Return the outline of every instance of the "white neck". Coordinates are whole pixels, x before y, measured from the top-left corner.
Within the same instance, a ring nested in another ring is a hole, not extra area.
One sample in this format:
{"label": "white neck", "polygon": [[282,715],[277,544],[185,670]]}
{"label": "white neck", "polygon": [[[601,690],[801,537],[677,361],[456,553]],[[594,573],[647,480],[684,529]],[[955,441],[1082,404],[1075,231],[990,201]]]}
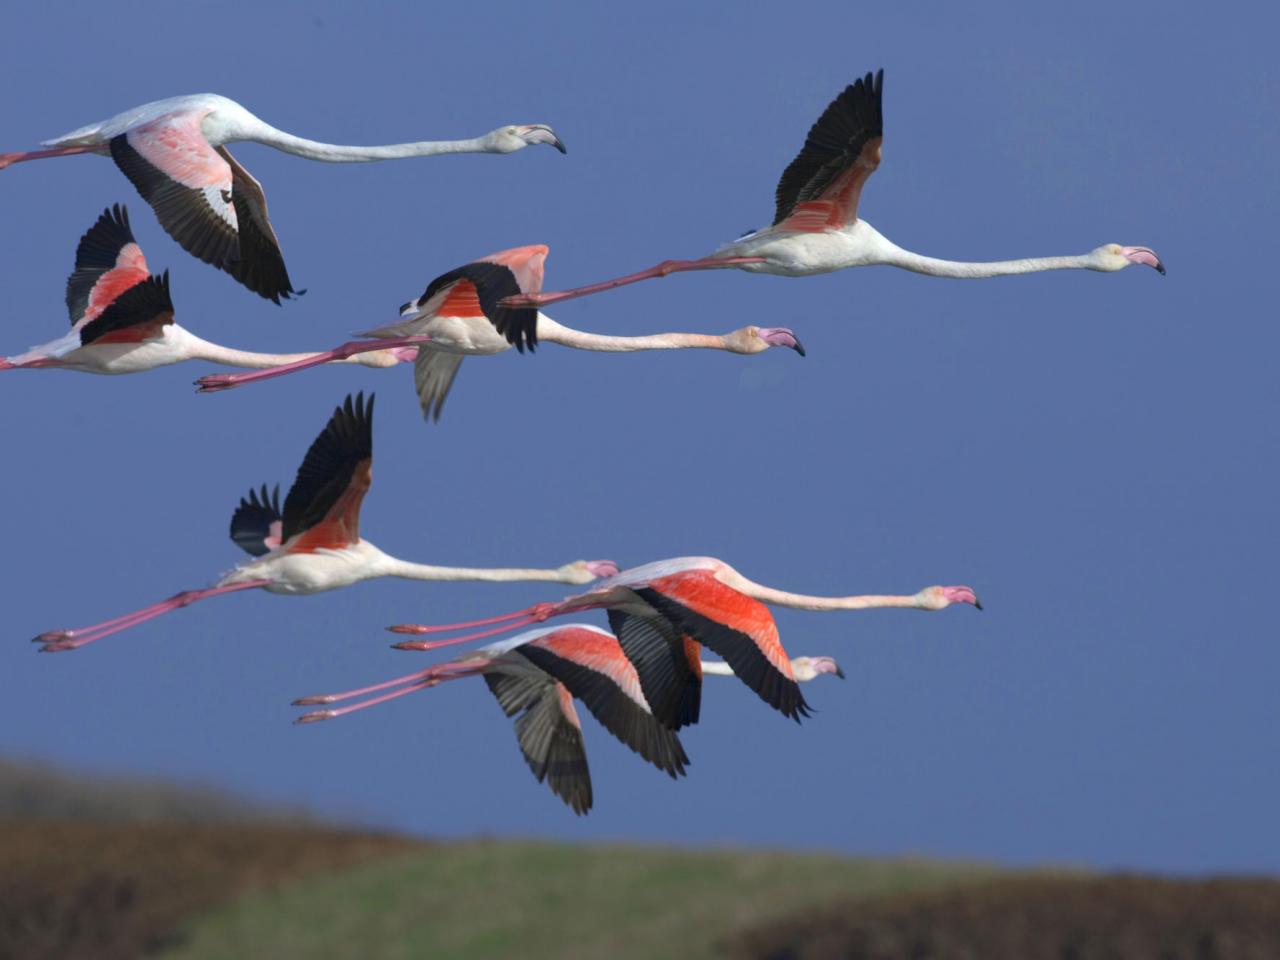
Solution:
{"label": "white neck", "polygon": [[859,595],[840,597],[820,597],[787,592],[761,585],[749,580],[731,568],[726,566],[719,571],[718,577],[728,585],[762,602],[814,611],[854,610],[884,608],[930,609],[920,594],[908,596],[894,595]]}
{"label": "white neck", "polygon": [[881,237],[879,262],[930,276],[965,279],[972,279],[1064,269],[1098,269],[1092,254],[983,262],[967,262],[947,260],[924,256],[901,248]]}
{"label": "white neck", "polygon": [[[316,356],[316,352],[280,354],[243,351],[212,343],[182,329],[188,358],[205,360],[227,366],[254,369],[263,369],[310,359]],[[332,363],[349,363],[375,367],[395,366],[400,361],[388,350],[376,350],[330,361]]]}
{"label": "white neck", "polygon": [[384,554],[378,563],[376,575],[428,581],[472,581],[495,582],[535,581],[580,584],[588,582],[594,578],[581,563],[571,563],[555,569],[529,568],[473,568],[425,565],[402,560]]}
{"label": "white neck", "polygon": [[376,146],[353,146],[332,144],[305,139],[279,130],[263,122],[259,121],[247,129],[238,131],[234,139],[252,140],[285,152],[318,161],[335,163],[352,162],[368,162],[456,153],[494,152],[485,137],[453,141],[428,141]]}
{"label": "white neck", "polygon": [[668,333],[640,336],[606,336],[573,329],[560,324],[544,314],[539,313],[537,324],[538,339],[577,349],[605,352],[629,352],[653,350],[697,348],[727,350],[733,349],[726,336],[689,333]]}

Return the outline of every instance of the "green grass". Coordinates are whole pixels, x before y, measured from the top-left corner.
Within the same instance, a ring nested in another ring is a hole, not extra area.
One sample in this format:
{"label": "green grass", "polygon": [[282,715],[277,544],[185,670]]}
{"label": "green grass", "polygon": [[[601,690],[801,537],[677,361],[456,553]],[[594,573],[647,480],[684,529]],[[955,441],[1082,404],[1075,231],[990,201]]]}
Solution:
{"label": "green grass", "polygon": [[539,843],[478,841],[440,846],[422,852],[394,856],[242,899],[190,922],[178,947],[162,955],[170,960],[226,957],[389,958],[607,957],[611,960],[658,957],[714,957],[716,943],[731,931],[843,896],[913,891],[992,876],[995,869],[974,865],[842,859],[831,856],[766,852],[693,851],[615,846],[568,846]]}

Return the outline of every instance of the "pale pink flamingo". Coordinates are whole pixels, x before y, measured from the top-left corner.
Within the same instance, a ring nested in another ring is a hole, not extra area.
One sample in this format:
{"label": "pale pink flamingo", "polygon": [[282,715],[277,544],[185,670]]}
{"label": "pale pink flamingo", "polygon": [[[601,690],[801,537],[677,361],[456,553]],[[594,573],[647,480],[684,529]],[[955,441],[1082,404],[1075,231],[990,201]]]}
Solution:
{"label": "pale pink flamingo", "polygon": [[801,151],[784,171],[776,190],[776,212],[772,226],[746,234],[699,260],[669,260],[641,272],[565,291],[515,295],[503,301],[508,307],[538,307],[677,272],[734,267],[750,272],[790,276],[807,276],[880,263],[938,277],[979,278],[1061,269],[1085,269],[1111,273],[1135,264],[1149,265],[1164,275],[1165,267],[1150,247],[1107,244],[1081,255],[1031,258],[990,262],[960,262],[927,257],[898,247],[856,215],[861,189],[881,161],[883,70],[856,80],[834,99],[810,130]]}
{"label": "pale pink flamingo", "polygon": [[[586,812],[592,804],[592,789],[579,721],[572,700],[580,699],[607,730],[638,754],[674,778],[683,774],[689,761],[676,734],[654,718],[636,672],[613,634],[586,623],[534,630],[470,652],[454,660],[359,689],[295,700],[297,706],[329,704],[387,690],[392,691],[343,707],[310,712],[298,718],[300,724],[335,718],[455,679],[482,675],[507,716],[514,716],[519,745],[532,772],[579,814]],[[845,676],[831,657],[799,657],[790,662],[797,680],[806,681],[827,673]],[[701,672],[711,675],[733,675],[727,663],[698,661]]]}
{"label": "pale pink flamingo", "polygon": [[[241,351],[205,341],[175,323],[168,274],[152,276],[130,228],[127,208],[117,204],[103,213],[78,243],[74,271],[67,280],[66,301],[72,324],[70,334],[12,357],[0,357],[0,369],[58,369],[100,374],[130,374],[193,359],[240,367],[264,368],[314,357],[314,353],[276,354]],[[373,367],[388,367],[415,359],[418,350],[412,347],[358,354],[337,361]]]}
{"label": "pale pink flamingo", "polygon": [[973,590],[966,586],[931,586],[909,596],[873,595],[822,597],[792,593],[753,583],[721,560],[708,557],[685,557],[659,561],[625,570],[582,593],[554,603],[541,603],[509,614],[474,621],[436,626],[404,624],[388,628],[394,632],[415,635],[502,624],[479,632],[439,641],[408,641],[395,645],[403,649],[424,650],[471,641],[569,613],[605,607],[621,646],[636,667],[642,688],[657,718],[674,730],[698,720],[701,682],[692,666],[696,657],[690,641],[706,646],[726,660],[733,672],[770,705],[797,721],[808,712],[767,603],[814,611],[898,608],[941,610],[956,602],[982,608]]}
{"label": "pale pink flamingo", "polygon": [[256,588],[283,595],[303,595],[323,592],[383,576],[432,581],[547,581],[580,585],[618,571],[611,561],[577,561],[554,569],[444,567],[413,563],[390,556],[359,536],[359,511],[371,484],[373,396],[366,406],[362,393],[353,398],[349,395],[308,450],[281,511],[277,492],[269,497],[265,486],[241,501],[231,520],[231,539],[254,558],[221,577],[213,587],[184,592],[134,612],[84,628],[48,632],[34,638],[46,652],[71,650],[210,596]]}
{"label": "pale pink flamingo", "polygon": [[196,382],[202,392],[227,389],[356,355],[354,351],[418,349],[414,377],[424,416],[437,419],[464,356],[491,356],[514,347],[521,353],[542,341],[584,350],[610,352],[696,348],[721,350],[739,354],[756,354],[775,346],[786,346],[804,355],[803,347],[790,328],[749,326],[723,335],[668,333],[645,336],[605,336],[572,329],[535,310],[509,310],[496,306],[503,297],[515,292],[541,290],[547,247],[541,244],[503,250],[432,279],[422,296],[401,306],[401,321],[361,334],[372,339],[352,341],[308,359],[246,374],[207,375]]}
{"label": "pale pink flamingo", "polygon": [[152,102],[44,142],[40,151],[0,153],[0,169],[25,161],[87,153],[110,156],[155,211],[163,228],[189,253],[227,273],[250,290],[276,302],[295,294],[269,217],[263,187],[231,155],[225,144],[251,140],[303,158],[331,163],[364,162],[461,153],[511,153],[533,144],[549,144],[564,153],[565,147],[548,125],[506,125],[478,138],[453,141],[428,141],[382,146],[345,146],[303,139],[270,126],[232,100],[215,94],[198,94]]}

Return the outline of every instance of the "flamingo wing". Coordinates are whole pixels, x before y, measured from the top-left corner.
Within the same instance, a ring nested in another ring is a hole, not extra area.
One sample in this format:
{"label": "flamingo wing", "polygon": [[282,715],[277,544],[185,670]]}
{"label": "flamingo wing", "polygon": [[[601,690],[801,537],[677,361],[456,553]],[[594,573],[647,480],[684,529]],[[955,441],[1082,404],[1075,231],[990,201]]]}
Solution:
{"label": "flamingo wing", "polygon": [[288,298],[306,293],[294,289],[289,278],[277,236],[269,219],[265,194],[260,183],[238,162],[223,145],[215,150],[228,163],[232,176],[232,200],[239,230],[239,248],[237,260],[223,268],[244,286],[278,303],[280,297]]}
{"label": "flamingo wing", "polygon": [[[208,142],[201,127],[202,113],[180,112],[160,117],[113,138],[109,144],[112,159],[154,210],[164,230],[193,256],[226,272],[257,294],[277,302],[293,293],[268,223],[266,234],[270,242],[255,247],[253,238],[247,241],[248,250],[242,249],[239,209],[247,204],[235,200],[236,178],[227,150],[215,150]],[[261,197],[261,187],[239,167],[241,191]],[[274,266],[245,261],[245,253],[263,258],[270,253],[262,248],[269,247],[277,262]],[[265,220],[265,200],[260,205]]]}
{"label": "flamingo wing", "polygon": [[168,270],[161,275],[148,277],[125,290],[103,308],[97,316],[79,328],[80,345],[140,342],[161,335],[162,327],[173,322],[174,309],[170,294]]}
{"label": "flamingo wing", "polygon": [[82,237],[77,246],[74,269],[67,280],[65,297],[72,326],[95,319],[121,293],[151,276],[144,256],[131,231],[127,207],[117,204],[105,210],[95,223]]}
{"label": "flamingo wing", "polygon": [[687,655],[685,640],[669,621],[654,612],[652,616],[641,616],[610,607],[607,611],[610,628],[616,636],[622,650],[638,675],[642,691],[654,714],[662,724],[673,730],[699,722],[702,681],[700,661],[695,652],[692,663]]}
{"label": "flamingo wing", "polygon": [[722,583],[711,571],[697,570],[655,579],[650,585],[634,587],[635,592],[678,630],[720,655],[737,675],[768,704],[798,722],[809,711],[780,640],[772,615],[764,604]]}
{"label": "flamingo wing", "polygon": [[364,497],[371,485],[373,394],[366,403],[361,392],[354,399],[348,394],[343,405],[337,408],[326,426],[310,447],[285,500],[282,521],[282,537],[291,552],[308,552],[321,548],[339,548],[359,542],[359,511]]}
{"label": "flamingo wing", "polygon": [[590,810],[593,800],[591,780],[580,723],[569,692],[563,685],[515,654],[503,658],[484,674],[485,681],[507,717],[516,717],[514,725],[520,749],[532,773],[539,782],[546,782],[553,792],[580,815]]}
{"label": "flamingo wing", "polygon": [[883,130],[882,107],[883,69],[874,75],[870,73],[851,84],[832,101],[808,133],[803,148],[783,173],[776,190],[775,227],[781,230],[817,232],[849,225],[856,220],[858,203],[862,186],[879,165]]}
{"label": "flamingo wing", "polygon": [[247,497],[242,497],[233,515],[230,526],[230,538],[239,546],[253,556],[262,556],[279,546],[282,541],[282,515],[279,499],[279,485],[270,494],[264,483],[260,493],[251,489]]}
{"label": "flamingo wing", "polygon": [[428,418],[438,422],[444,402],[451,388],[464,356],[432,348],[428,342],[420,345],[414,365],[414,380],[424,418]]}
{"label": "flamingo wing", "polygon": [[564,628],[518,647],[515,651],[565,686],[571,694],[581,700],[601,724],[627,746],[674,779],[684,773],[689,760],[676,733],[659,722],[652,713],[642,692],[638,676],[615,638],[601,631],[581,628]]}
{"label": "flamingo wing", "polygon": [[[402,312],[415,311],[426,315],[464,317],[486,317],[503,337],[522,353],[526,347],[533,352],[537,343],[537,308],[506,308],[499,305],[505,297],[539,291],[541,283],[541,258],[533,270],[528,263],[499,261],[513,258],[508,255],[530,250],[541,251],[541,257],[545,257],[547,247],[539,246],[505,251],[452,270],[433,279],[422,296],[402,308]],[[528,282],[531,274],[536,275],[536,284]]]}

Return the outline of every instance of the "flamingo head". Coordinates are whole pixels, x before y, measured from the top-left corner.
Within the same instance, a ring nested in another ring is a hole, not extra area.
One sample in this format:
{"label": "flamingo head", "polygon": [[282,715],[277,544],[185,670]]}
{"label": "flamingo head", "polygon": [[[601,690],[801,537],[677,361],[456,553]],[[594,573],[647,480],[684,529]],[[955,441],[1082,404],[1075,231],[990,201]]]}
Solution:
{"label": "flamingo head", "polygon": [[1095,249],[1091,255],[1094,262],[1093,269],[1105,272],[1114,272],[1125,268],[1133,264],[1140,264],[1152,267],[1162,275],[1166,275],[1166,269],[1157,254],[1150,248],[1142,246],[1123,246],[1116,244],[1107,244]]}
{"label": "flamingo head", "polygon": [[957,586],[933,586],[924,588],[915,597],[918,608],[928,610],[941,610],[955,603],[965,603],[973,605],[977,610],[983,610],[982,605],[973,589],[967,586],[959,585]]}
{"label": "flamingo head", "polygon": [[484,139],[488,148],[493,152],[506,154],[520,150],[530,145],[545,144],[552,146],[563,154],[567,152],[563,143],[549,126],[542,124],[527,124],[525,125],[510,125],[498,128],[487,135]]}
{"label": "flamingo head", "polygon": [[792,659],[791,663],[794,676],[798,682],[807,682],[823,674],[832,674],[842,679],[846,678],[845,674],[834,658],[827,656],[817,656],[813,657],[801,656]]}
{"label": "flamingo head", "polygon": [[559,570],[564,576],[566,582],[578,585],[585,584],[597,579],[615,576],[620,570],[614,561],[604,560],[594,560],[592,561],[579,561],[565,565]]}
{"label": "flamingo head", "polygon": [[801,357],[805,356],[805,349],[793,331],[784,327],[779,328],[747,326],[724,336],[725,347],[732,352],[742,354],[756,354],[777,346],[786,347],[796,351]]}

